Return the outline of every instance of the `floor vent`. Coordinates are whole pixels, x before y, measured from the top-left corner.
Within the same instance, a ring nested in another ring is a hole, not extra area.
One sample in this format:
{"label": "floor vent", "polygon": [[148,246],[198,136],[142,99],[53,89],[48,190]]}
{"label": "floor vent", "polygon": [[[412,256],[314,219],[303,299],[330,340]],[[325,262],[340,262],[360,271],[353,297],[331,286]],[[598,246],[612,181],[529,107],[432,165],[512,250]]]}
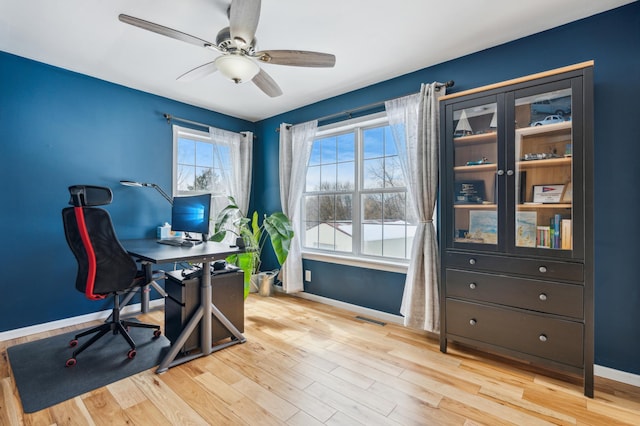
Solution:
{"label": "floor vent", "polygon": [[357,315],[359,316],[354,317],[358,320],[364,321],[369,323],[381,326],[385,326],[387,324],[384,322],[368,318],[361,316]]}

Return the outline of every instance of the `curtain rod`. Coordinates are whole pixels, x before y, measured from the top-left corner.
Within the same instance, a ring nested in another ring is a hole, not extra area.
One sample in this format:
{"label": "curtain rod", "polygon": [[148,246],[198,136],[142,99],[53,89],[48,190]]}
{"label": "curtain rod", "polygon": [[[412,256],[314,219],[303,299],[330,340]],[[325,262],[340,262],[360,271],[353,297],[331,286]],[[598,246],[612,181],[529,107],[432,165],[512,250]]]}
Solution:
{"label": "curtain rod", "polygon": [[[390,99],[369,104],[352,109],[320,117],[316,119],[318,122],[323,121],[330,119],[339,117],[347,114],[348,118],[352,118],[352,114],[358,112],[369,110],[378,107],[382,106],[389,100],[395,99],[415,94],[416,93],[409,93],[409,94]],[[440,88],[445,87],[453,87],[455,83],[452,79],[444,83],[436,83],[436,90],[440,90]],[[276,127],[276,132],[280,132],[280,129]],[[288,125],[287,129],[291,127]]]}
{"label": "curtain rod", "polygon": [[[210,125],[190,120],[178,117],[176,117],[168,113],[163,113],[163,117],[167,120],[167,123],[170,123],[171,121],[172,120],[181,122],[209,129],[211,127],[216,127]],[[237,132],[240,134],[244,137],[247,135],[241,132]],[[256,138],[254,134],[254,139]]]}

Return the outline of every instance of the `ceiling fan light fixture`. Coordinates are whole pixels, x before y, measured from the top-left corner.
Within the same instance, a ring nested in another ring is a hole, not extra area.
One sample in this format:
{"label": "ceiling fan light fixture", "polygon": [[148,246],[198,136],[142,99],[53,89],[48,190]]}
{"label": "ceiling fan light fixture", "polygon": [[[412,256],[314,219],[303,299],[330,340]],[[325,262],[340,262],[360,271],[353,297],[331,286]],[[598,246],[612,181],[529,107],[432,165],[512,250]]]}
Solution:
{"label": "ceiling fan light fixture", "polygon": [[243,82],[250,81],[260,70],[259,66],[253,61],[245,56],[237,54],[222,55],[216,59],[215,64],[219,71],[225,76],[238,84]]}

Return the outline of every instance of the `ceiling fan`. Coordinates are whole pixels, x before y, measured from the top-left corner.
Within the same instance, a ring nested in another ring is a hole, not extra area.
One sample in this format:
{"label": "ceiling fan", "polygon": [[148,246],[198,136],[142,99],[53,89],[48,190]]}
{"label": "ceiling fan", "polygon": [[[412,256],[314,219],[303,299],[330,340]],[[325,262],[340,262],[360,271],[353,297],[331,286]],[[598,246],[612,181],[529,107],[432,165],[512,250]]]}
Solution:
{"label": "ceiling fan", "polygon": [[191,81],[208,75],[218,70],[224,75],[236,83],[251,81],[261,90],[270,97],[276,97],[282,95],[282,90],[274,80],[257,64],[261,63],[305,67],[333,67],[335,63],[335,56],[331,54],[308,51],[290,50],[272,50],[256,51],[256,41],[255,34],[258,24],[261,6],[261,0],[232,0],[227,12],[229,20],[229,26],[222,29],[217,35],[215,43],[207,41],[177,30],[144,20],[124,14],[119,14],[119,20],[125,23],[172,38],[214,50],[222,54],[213,61],[197,67],[178,77],[178,81]]}

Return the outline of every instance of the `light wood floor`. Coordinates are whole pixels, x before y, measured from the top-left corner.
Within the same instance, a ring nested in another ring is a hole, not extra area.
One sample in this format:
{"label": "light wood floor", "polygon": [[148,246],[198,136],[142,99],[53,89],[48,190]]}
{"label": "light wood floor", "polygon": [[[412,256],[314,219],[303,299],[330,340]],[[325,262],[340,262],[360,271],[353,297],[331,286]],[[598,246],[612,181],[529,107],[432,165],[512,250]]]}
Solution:
{"label": "light wood floor", "polygon": [[[251,294],[246,303],[245,335],[248,341],[171,369],[160,376],[150,370],[32,414],[24,414],[7,359],[5,347],[72,330],[64,329],[0,343],[0,425],[303,425],[501,425],[505,424],[526,425],[551,424],[576,425],[640,425],[640,389],[596,377],[595,399],[584,398],[579,380],[561,380],[524,366],[461,348],[454,348],[446,355],[439,352],[438,342],[420,333],[394,325],[380,326],[358,320],[353,313],[301,299],[282,295],[266,298]],[[163,322],[163,312],[156,311],[140,317],[144,321]]]}

